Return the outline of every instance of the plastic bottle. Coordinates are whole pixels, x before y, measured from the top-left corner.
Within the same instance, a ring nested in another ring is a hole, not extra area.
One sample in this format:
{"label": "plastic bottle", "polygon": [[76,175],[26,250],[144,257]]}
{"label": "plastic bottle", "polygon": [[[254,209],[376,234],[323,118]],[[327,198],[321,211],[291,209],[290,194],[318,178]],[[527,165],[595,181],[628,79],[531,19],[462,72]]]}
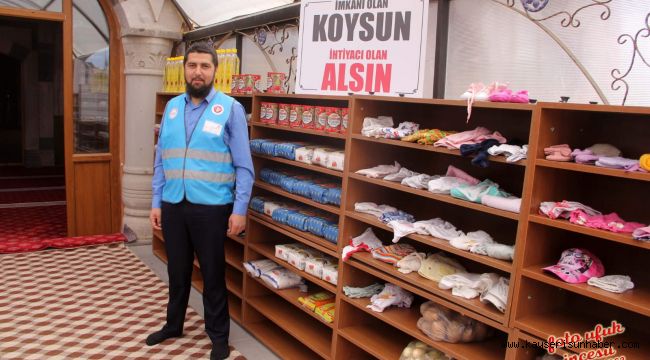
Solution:
{"label": "plastic bottle", "polygon": [[215,76],[215,82],[214,87],[217,91],[221,90],[223,83],[223,71],[224,67],[223,66],[224,50],[222,49],[217,49],[216,52],[217,53],[218,65]]}
{"label": "plastic bottle", "polygon": [[230,93],[231,88],[234,60],[233,54],[233,49],[227,49],[226,51],[225,60],[224,79],[222,88],[222,92],[226,93]]}

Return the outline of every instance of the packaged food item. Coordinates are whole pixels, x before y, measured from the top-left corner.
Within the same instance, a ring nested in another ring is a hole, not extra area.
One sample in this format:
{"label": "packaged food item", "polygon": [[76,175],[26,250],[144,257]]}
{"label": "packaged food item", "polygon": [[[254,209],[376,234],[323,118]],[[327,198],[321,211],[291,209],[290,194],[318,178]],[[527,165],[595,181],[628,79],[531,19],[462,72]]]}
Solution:
{"label": "packaged food item", "polygon": [[335,303],[328,303],[323,305],[322,305],[315,308],[314,312],[325,321],[331,324],[334,320],[335,312]]}
{"label": "packaged food item", "polygon": [[292,127],[298,127],[302,126],[303,106],[298,104],[292,104],[290,108],[289,121],[289,125]]}
{"label": "packaged food item", "polygon": [[266,114],[267,123],[270,124],[276,124],[278,121],[279,104],[277,103],[268,103]]}
{"label": "packaged food item", "polygon": [[335,170],[342,171],[344,170],[344,165],[345,155],[344,151],[332,151],[328,156],[326,166],[327,168]]}
{"label": "packaged food item", "polygon": [[259,117],[260,122],[264,123],[268,123],[267,117],[267,113],[269,108],[269,103],[267,102],[262,102],[260,108],[260,119]]}
{"label": "packaged food item", "polygon": [[231,77],[231,83],[230,94],[239,94],[239,83],[242,75],[234,74]]}
{"label": "packaged food item", "polygon": [[302,110],[303,115],[302,116],[302,127],[308,129],[313,129],[315,126],[315,113],[314,115],[315,110],[313,106],[307,105],[303,105]]}
{"label": "packaged food item", "polygon": [[284,268],[278,268],[266,272],[259,277],[270,286],[276,289],[284,289],[298,287],[305,283],[304,279],[303,279],[298,275]]}
{"label": "packaged food item", "polygon": [[286,76],[284,73],[274,72],[267,72],[267,88],[266,93],[283,93],[284,91],[283,86]]}
{"label": "packaged food item", "polygon": [[327,121],[325,127],[325,131],[332,132],[340,132],[342,123],[341,110],[340,108],[333,107],[329,107],[327,111],[328,112]]}
{"label": "packaged food item", "polygon": [[323,264],[322,275],[322,280],[324,280],[335,285],[337,285],[338,275],[338,264],[325,264],[324,266]]}
{"label": "packaged food item", "polygon": [[329,264],[334,264],[337,262],[334,258],[327,256],[323,256],[321,257],[315,257],[306,259],[305,263],[305,267],[304,271],[310,274],[315,276],[320,279],[322,278],[322,270],[324,265]]}
{"label": "packaged food item", "polygon": [[324,131],[327,125],[327,121],[329,116],[329,107],[320,106],[316,106],[315,109],[314,115],[315,119],[314,129]]}
{"label": "packaged food item", "polygon": [[290,109],[291,105],[287,104],[278,104],[278,115],[277,124],[283,126],[289,126],[289,117]]}
{"label": "packaged food item", "polygon": [[261,76],[256,74],[245,74],[240,77],[242,83],[240,86],[240,92],[244,94],[252,94],[255,92],[260,92],[261,90],[260,86]]}
{"label": "packaged food item", "polygon": [[420,310],[422,317],[418,320],[417,327],[429,337],[435,341],[442,341],[452,343],[463,343],[483,341],[493,335],[493,330],[483,323],[468,317],[432,302],[428,301],[421,305]]}
{"label": "packaged food item", "polygon": [[342,120],[341,125],[340,132],[344,134],[347,133],[348,128],[349,124],[349,108],[346,107],[341,109],[341,116]]}
{"label": "packaged food item", "polygon": [[312,159],[314,154],[315,146],[306,146],[301,148],[295,149],[295,160],[301,162],[308,164],[312,164]]}
{"label": "packaged food item", "polygon": [[300,297],[298,300],[302,305],[308,308],[312,311],[315,311],[316,307],[319,307],[330,303],[334,303],[335,299],[334,295],[328,292],[320,292],[313,294],[306,297]]}
{"label": "packaged food item", "polygon": [[288,258],[289,252],[305,248],[305,245],[304,245],[300,243],[295,243],[293,244],[281,244],[275,245],[275,255],[276,257],[285,261],[288,261]]}

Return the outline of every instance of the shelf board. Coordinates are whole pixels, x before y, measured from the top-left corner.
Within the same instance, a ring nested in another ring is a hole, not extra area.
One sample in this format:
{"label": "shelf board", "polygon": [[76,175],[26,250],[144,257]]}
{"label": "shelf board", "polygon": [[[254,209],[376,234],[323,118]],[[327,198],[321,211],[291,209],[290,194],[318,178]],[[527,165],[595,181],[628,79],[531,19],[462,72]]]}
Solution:
{"label": "shelf board", "polygon": [[450,195],[432,193],[426,190],[417,189],[395,182],[379,179],[370,178],[360,174],[350,173],[349,178],[355,179],[361,181],[404,192],[435,200],[481,212],[514,220],[519,220],[520,214],[489,207],[485,205],[455,198]]}
{"label": "shelf board", "polygon": [[448,300],[463,307],[473,311],[498,322],[505,325],[506,319],[504,314],[497,310],[494,306],[480,302],[479,298],[469,299],[452,295],[451,290],[443,290],[438,287],[438,282],[421,277],[416,271],[409,274],[404,274],[398,271],[396,267],[390,264],[374,259],[370,253],[364,252],[358,252],[353,255],[353,258],[370,266],[419,288],[432,294]]}
{"label": "shelf board", "polygon": [[331,213],[333,214],[340,215],[341,211],[339,207],[334,207],[336,206],[326,204],[322,204],[305,197],[298,195],[290,193],[277,186],[262,182],[258,180],[253,184],[257,187],[276,194],[305,204]]}
{"label": "shelf board", "polygon": [[548,284],[557,287],[613,305],[627,310],[636,312],[645,316],[650,316],[650,290],[647,283],[636,283],[636,279],[632,279],[635,283],[635,288],[619,294],[606,291],[597,287],[586,284],[588,283],[575,284],[567,283],[561,280],[554,275],[543,270],[544,267],[550,266],[555,264],[550,263],[531,266],[522,269],[522,275]]}
{"label": "shelf board", "polygon": [[[531,335],[517,329],[515,329],[514,332],[518,340],[528,341],[529,344],[527,348],[524,347],[524,349],[529,349],[533,350],[536,347],[533,345],[530,344],[543,344],[544,341],[549,341],[546,339],[539,339]],[[575,353],[568,351],[564,349],[556,349],[556,354],[563,357],[565,355],[570,356]],[[545,351],[547,350],[540,347],[538,348]]]}
{"label": "shelf board", "polygon": [[162,232],[162,230],[153,229],[153,236],[154,236],[159,239],[163,242],[164,242],[164,238]]}
{"label": "shelf board", "polygon": [[294,273],[313,283],[330,292],[336,293],[336,286],[313,275],[312,275],[293,266],[287,262],[279,258],[275,257],[275,253],[274,244],[266,243],[254,243],[249,245],[250,249],[264,256],[269,259],[274,261],[285,268]]}
{"label": "shelf board", "polygon": [[302,296],[309,296],[310,293],[314,293],[319,291],[312,291],[312,288],[308,293],[304,293],[297,289],[296,288],[279,290],[272,287],[259,278],[253,278],[249,273],[248,276],[252,278],[259,283],[268,289],[281,297],[290,303],[320,322],[324,325],[330,328],[333,328],[333,324],[329,323],[324,320],[314,312],[299,303],[298,298]]}
{"label": "shelf board", "polygon": [[265,321],[258,323],[252,323],[245,326],[246,330],[264,344],[282,359],[316,359],[320,357],[308,347],[297,341],[276,325],[269,321]]}
{"label": "shelf board", "polygon": [[157,116],[163,116],[164,114],[164,112],[160,112],[156,111],[155,114]]}
{"label": "shelf board", "polygon": [[[582,335],[588,331],[592,331],[598,323],[597,321],[591,321],[576,313],[574,309],[558,309],[549,313],[542,313],[525,316],[519,319],[513,319],[511,326],[516,327],[536,337],[543,339],[547,339],[551,336],[562,337],[565,332],[576,333]],[[647,338],[642,333],[635,336],[629,335],[629,328],[625,333],[611,337],[607,337],[602,341],[612,341],[618,356],[624,355],[629,359],[650,359],[650,347],[647,346]],[[640,344],[640,349],[619,349],[615,347],[624,341]],[[578,351],[585,349],[571,349]]]}
{"label": "shelf board", "polygon": [[337,330],[340,335],[366,352],[381,360],[394,360],[399,359],[404,349],[413,339],[409,336],[389,326],[385,326],[380,329],[376,327],[368,325],[357,325],[343,328]]}
{"label": "shelf board", "polygon": [[320,356],[326,359],[330,358],[331,354],[332,331],[325,327],[321,326],[314,320],[286,305],[284,301],[276,296],[261,296],[247,298],[246,302],[296,339],[303,344],[306,345]]}
{"label": "shelf board", "polygon": [[617,169],[613,169],[591,165],[582,164],[570,162],[561,162],[542,159],[536,159],[536,166],[559,169],[578,172],[594,174],[628,179],[646,181],[650,182],[650,173],[636,172],[626,172],[625,170]]}
{"label": "shelf board", "polygon": [[[355,99],[364,100],[381,101],[394,103],[396,104],[405,103],[426,104],[459,107],[465,109],[467,108],[467,100],[461,99],[435,99],[413,98],[399,98],[386,96],[366,95],[355,95]],[[535,104],[523,103],[509,103],[501,102],[479,101],[474,101],[472,107],[475,108],[488,108],[512,110],[517,110],[532,111],[536,106]]]}
{"label": "shelf board", "polygon": [[[419,307],[413,307],[408,309],[404,308],[391,307],[380,313],[365,307],[370,303],[368,299],[363,298],[359,299],[353,299],[343,296],[341,297],[344,301],[413,337],[428,344],[433,347],[456,359],[465,359],[469,360],[480,359],[503,359],[505,356],[505,346],[496,339],[488,339],[488,341],[468,343],[449,343],[441,341],[435,341],[430,338],[417,327],[417,322],[421,315],[419,311]],[[385,332],[385,327],[378,331],[376,330],[370,335],[367,331],[365,335],[375,337],[375,332]]]}
{"label": "shelf board", "polygon": [[302,99],[313,100],[315,103],[319,100],[331,100],[349,102],[349,96],[323,95],[308,95],[298,94],[276,93],[271,93],[259,92],[254,94],[258,97],[265,98],[281,98]]}
{"label": "shelf board", "polygon": [[325,137],[341,139],[346,139],[346,134],[316,130],[314,129],[302,129],[304,128],[286,126],[265,124],[258,121],[250,121],[253,127],[263,128],[267,128],[298,133],[314,135]]}
{"label": "shelf board", "polygon": [[[436,238],[431,236],[427,236],[416,234],[411,234],[405,237],[414,240],[426,245],[445,251],[476,262],[481,263],[508,273],[512,273],[513,269],[513,264],[510,262],[489,257],[490,256],[476,254],[453,247],[447,240]],[[392,232],[394,230],[379,220],[375,217],[370,215],[351,211],[346,211],[346,216],[358,220],[367,224],[373,226]]]}
{"label": "shelf board", "polygon": [[563,220],[551,219],[542,215],[533,214],[529,215],[530,222],[532,222],[548,226],[573,232],[612,241],[649,250],[650,250],[650,242],[646,242],[634,239],[631,234],[627,233],[628,234],[617,233],[599,229],[595,229],[571,223],[567,220]]}
{"label": "shelf board", "polygon": [[232,240],[242,245],[245,245],[245,237],[236,235],[227,234],[227,237]]}
{"label": "shelf board", "polygon": [[330,242],[322,238],[309,233],[298,230],[286,225],[275,222],[272,218],[266,215],[251,211],[250,214],[251,215],[250,219],[259,223],[260,224],[279,232],[295,240],[305,244],[333,257],[337,257],[337,245]]}
{"label": "shelf board", "polygon": [[312,171],[321,173],[337,177],[343,177],[343,172],[326,168],[324,167],[308,164],[301,162],[278,157],[269,156],[264,154],[252,153],[252,156],[257,158],[266,159],[277,162],[293,166],[298,167]]}
{"label": "shelf board", "polygon": [[243,282],[243,274],[237,273],[231,268],[226,267],[225,275],[226,279],[226,287],[228,291],[229,291],[241,299],[243,296],[242,284]]}
{"label": "shelf board", "polygon": [[[437,153],[461,157],[460,150],[454,150],[443,147],[435,147],[432,145],[424,145],[398,140],[367,137],[360,134],[353,134],[350,136],[354,139],[368,142],[372,142],[386,145],[404,147],[423,151],[427,151]],[[528,164],[526,159],[510,163],[506,161],[506,157],[502,156],[489,156],[488,161],[497,162],[512,165],[520,166],[524,167]],[[474,155],[466,157],[470,160]]]}
{"label": "shelf board", "polygon": [[229,312],[231,319],[241,325],[242,323],[242,300],[239,298],[229,295],[228,298],[228,302]]}

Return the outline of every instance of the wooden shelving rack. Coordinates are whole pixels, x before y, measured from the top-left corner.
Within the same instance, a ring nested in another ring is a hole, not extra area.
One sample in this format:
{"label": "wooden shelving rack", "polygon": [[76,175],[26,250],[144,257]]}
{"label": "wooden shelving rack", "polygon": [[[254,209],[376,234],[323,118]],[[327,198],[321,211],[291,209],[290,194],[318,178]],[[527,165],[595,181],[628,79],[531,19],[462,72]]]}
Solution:
{"label": "wooden shelving rack", "polygon": [[[257,94],[241,101],[251,114],[250,137],[302,141],[346,149],[345,168],[343,172],[266,155],[252,154],[257,175],[263,167],[292,167],[342,183],[342,206],[323,205],[256,179],[253,195],[271,195],[294,201],[339,217],[338,244],[278,223],[266,215],[249,211],[246,238],[230,238],[226,245],[228,292],[232,317],[279,356],[288,359],[398,359],[405,346],[415,338],[457,359],[534,359],[546,350],[531,344],[544,342],[550,335],[561,336],[567,331],[583,333],[599,324],[607,325],[614,319],[626,326],[626,333],[606,340],[639,345],[636,349],[617,349],[618,355],[626,355],[628,359],[650,359],[650,350],[647,345],[650,311],[650,276],[643,266],[650,261],[650,243],[637,241],[629,235],[592,229],[538,215],[540,201],[577,200],[605,212],[617,211],[625,220],[650,223],[650,213],[640,199],[650,184],[650,175],[577,164],[545,161],[543,147],[564,143],[581,148],[606,141],[619,147],[629,157],[649,152],[650,108],[542,103],[534,105],[475,102],[471,120],[467,124],[465,101],[364,96],[339,97],[272,94]],[[400,240],[428,253],[441,251],[461,262],[470,272],[492,272],[511,278],[505,314],[491,305],[454,296],[416,273],[405,274],[365,253],[356,253],[348,262],[339,261],[339,278],[336,286],[310,275],[274,257],[274,245],[299,242],[339,259],[343,246],[370,226],[386,245],[392,237],[392,229],[374,217],[354,211],[354,203],[364,201],[387,204],[409,212],[419,220],[441,217],[464,231],[486,230],[498,242],[516,246],[514,262],[499,260],[457,249],[445,240],[414,234]],[[364,116],[392,115],[396,122],[415,121],[423,128],[463,131],[482,126],[529,144],[529,159],[507,164],[503,157],[490,157],[490,167],[483,169],[470,166],[470,159],[461,157],[459,151],[392,140],[367,138],[360,134]],[[492,179],[507,191],[522,198],[522,213],[512,213],[386,181],[359,176],[354,171],[396,161],[412,170],[432,175],[444,173],[451,164],[480,179]],[[636,289],[617,295],[585,284],[567,284],[541,269],[557,262],[563,249],[583,246],[601,257],[608,274],[630,274]],[[350,107],[350,127],[345,135],[259,123],[260,102]],[[336,319],[329,324],[299,304],[298,297],[305,295],[296,289],[276,290],[242,270],[241,261],[269,258],[306,279],[310,292],[327,291],[336,294]],[[421,302],[432,301],[492,327],[495,336],[484,342],[451,344],[432,340],[416,327]],[[368,299],[348,299],[343,293],[342,286],[364,286],[375,282],[392,283],[414,293],[416,300],[410,309],[389,308],[380,314],[367,309]],[[166,261],[161,234],[154,233],[153,252]],[[156,109],[158,122],[170,94],[158,93]],[[574,355],[577,349],[558,349],[557,355]],[[200,289],[200,278],[195,275],[193,283]]]}

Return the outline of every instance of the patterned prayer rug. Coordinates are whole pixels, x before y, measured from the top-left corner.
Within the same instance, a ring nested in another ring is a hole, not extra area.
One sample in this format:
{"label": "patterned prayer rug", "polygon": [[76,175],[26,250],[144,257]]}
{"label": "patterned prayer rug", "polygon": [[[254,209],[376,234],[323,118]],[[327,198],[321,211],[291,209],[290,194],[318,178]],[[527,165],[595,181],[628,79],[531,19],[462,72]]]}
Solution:
{"label": "patterned prayer rug", "polygon": [[[204,322],[193,309],[188,308],[183,337],[166,341],[153,347],[146,346],[144,342],[148,334],[159,329],[164,322],[167,297],[167,286],[143,263],[122,244],[115,244],[63,250],[54,250],[20,254],[0,255],[0,359],[194,359],[208,359],[212,344],[204,330]],[[234,348],[229,359],[236,360],[246,359]]]}

